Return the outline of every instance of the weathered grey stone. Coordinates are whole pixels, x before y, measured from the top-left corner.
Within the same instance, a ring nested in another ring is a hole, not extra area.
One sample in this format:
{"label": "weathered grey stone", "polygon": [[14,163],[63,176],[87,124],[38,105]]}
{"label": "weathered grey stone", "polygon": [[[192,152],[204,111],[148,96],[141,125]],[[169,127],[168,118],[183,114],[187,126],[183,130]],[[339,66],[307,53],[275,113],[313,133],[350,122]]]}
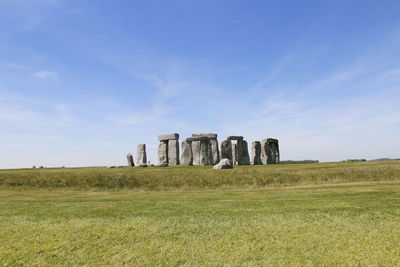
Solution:
{"label": "weathered grey stone", "polygon": [[261,159],[263,164],[279,164],[280,161],[279,144],[277,139],[269,138],[262,140],[261,149]]}
{"label": "weathered grey stone", "polygon": [[229,159],[231,163],[232,161],[232,142],[229,140],[224,140],[221,144],[221,160],[224,159]]}
{"label": "weathered grey stone", "polygon": [[214,165],[218,163],[220,161],[219,152],[218,140],[215,138],[211,139],[210,140],[211,153],[212,159],[212,164]]}
{"label": "weathered grey stone", "polygon": [[205,140],[201,140],[200,143],[200,165],[211,165],[212,163],[212,158],[211,147],[209,139],[208,138]]}
{"label": "weathered grey stone", "polygon": [[164,163],[168,164],[168,141],[161,141],[158,148],[158,157],[159,165],[160,165]]}
{"label": "weathered grey stone", "polygon": [[137,145],[137,164],[146,163],[147,163],[147,162],[146,145],[144,144],[141,144]]}
{"label": "weathered grey stone", "polygon": [[179,141],[177,140],[169,140],[168,143],[168,164],[171,165],[179,165]]}
{"label": "weathered grey stone", "polygon": [[259,141],[256,141],[252,142],[252,161],[254,165],[262,165],[261,156],[261,142]]}
{"label": "weathered grey stone", "polygon": [[127,155],[128,166],[132,167],[136,165],[134,165],[134,160],[132,155],[133,154],[129,153]]}
{"label": "weathered grey stone", "polygon": [[179,134],[177,133],[172,133],[174,134],[169,134],[159,135],[158,137],[159,141],[165,141],[174,140],[178,140],[179,138]]}
{"label": "weathered grey stone", "polygon": [[182,142],[182,146],[181,159],[180,161],[182,166],[188,166],[193,165],[193,157],[191,145],[191,144],[192,143],[185,140],[183,141]]}
{"label": "weathered grey stone", "polygon": [[193,165],[197,165],[195,166],[201,165],[200,162],[200,141],[195,141],[191,142],[192,153],[193,157]]}
{"label": "weathered grey stone", "polygon": [[139,162],[138,167],[148,167],[148,164],[146,163],[140,163]]}
{"label": "weathered grey stone", "polygon": [[164,162],[165,163],[161,163],[155,166],[159,167],[168,167],[168,163]]}
{"label": "weathered grey stone", "polygon": [[233,165],[237,165],[237,144],[234,144],[233,142],[232,147],[232,163]]}
{"label": "weathered grey stone", "polygon": [[215,133],[201,133],[197,134],[192,134],[192,137],[206,137],[210,139],[217,139],[217,134]]}
{"label": "weathered grey stone", "polygon": [[227,140],[235,140],[239,141],[243,140],[243,136],[229,136],[228,135]]}
{"label": "weathered grey stone", "polygon": [[201,136],[196,136],[198,137],[190,137],[185,139],[186,141],[191,142],[204,140],[208,140],[209,138]]}
{"label": "weathered grey stone", "polygon": [[238,165],[249,165],[250,163],[250,159],[248,151],[248,146],[247,141],[243,140],[239,140],[237,143],[237,157]]}
{"label": "weathered grey stone", "polygon": [[218,164],[213,167],[214,170],[221,169],[232,169],[233,167],[232,163],[231,162],[228,158],[225,158],[221,160]]}

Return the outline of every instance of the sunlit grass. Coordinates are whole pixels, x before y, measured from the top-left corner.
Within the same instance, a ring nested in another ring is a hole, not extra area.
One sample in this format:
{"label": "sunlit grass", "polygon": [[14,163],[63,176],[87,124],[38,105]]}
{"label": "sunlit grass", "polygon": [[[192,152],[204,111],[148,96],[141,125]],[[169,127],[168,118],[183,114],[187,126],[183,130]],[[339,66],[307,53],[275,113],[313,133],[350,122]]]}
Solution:
{"label": "sunlit grass", "polygon": [[391,266],[400,265],[400,182],[375,182],[354,184],[290,187],[283,188],[235,190],[211,190],[155,192],[142,192],[129,190],[107,191],[90,191],[58,189],[20,190],[0,190],[0,264],[13,266],[24,265],[124,265],[257,265],[311,265],[340,266],[368,265]]}

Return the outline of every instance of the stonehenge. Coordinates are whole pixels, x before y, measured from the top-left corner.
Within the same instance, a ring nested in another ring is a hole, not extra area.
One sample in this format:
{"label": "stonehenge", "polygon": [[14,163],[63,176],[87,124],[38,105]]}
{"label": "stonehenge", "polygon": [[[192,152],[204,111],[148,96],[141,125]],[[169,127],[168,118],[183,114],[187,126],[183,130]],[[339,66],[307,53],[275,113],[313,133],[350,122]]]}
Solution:
{"label": "stonehenge", "polygon": [[158,150],[158,155],[159,165],[165,164],[165,163],[169,165],[179,165],[179,134],[177,133],[172,133],[174,134],[169,134],[159,135],[158,138],[160,142]]}
{"label": "stonehenge", "polygon": [[277,139],[269,138],[265,139],[263,139],[261,143],[261,158],[262,164],[279,164],[280,160],[279,146],[278,141]]}
{"label": "stonehenge", "polygon": [[128,166],[131,167],[135,166],[134,164],[134,160],[132,155],[133,154],[129,153],[127,155]]}
{"label": "stonehenge", "polygon": [[261,142],[259,141],[255,141],[253,142],[252,143],[252,159],[253,165],[260,165],[262,164],[261,157]]}
{"label": "stonehenge", "polygon": [[144,144],[141,144],[137,145],[137,164],[139,165],[143,164],[147,164],[146,146],[145,144]]}
{"label": "stonehenge", "polygon": [[[271,138],[266,138],[261,141],[253,141],[251,144],[251,157],[250,159],[248,144],[243,136],[227,136],[226,140],[222,141],[219,148],[218,143],[217,134],[213,133],[197,133],[183,140],[181,144],[181,153],[180,155],[179,137],[178,133],[158,135],[159,142],[158,151],[158,166],[180,165],[184,166],[201,165],[214,165],[215,169],[224,168],[229,168],[235,165],[247,165],[280,164],[279,144],[277,139]],[[155,166],[147,164],[146,145],[140,143],[137,147],[137,166]],[[127,156],[128,166],[135,166],[132,154],[128,153]]]}

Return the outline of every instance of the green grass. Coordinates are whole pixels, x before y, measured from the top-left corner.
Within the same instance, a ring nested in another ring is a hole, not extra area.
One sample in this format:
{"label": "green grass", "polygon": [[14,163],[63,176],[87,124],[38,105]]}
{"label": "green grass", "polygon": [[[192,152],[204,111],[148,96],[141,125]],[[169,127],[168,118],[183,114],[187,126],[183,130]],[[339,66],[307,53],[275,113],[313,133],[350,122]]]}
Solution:
{"label": "green grass", "polygon": [[115,189],[125,188],[143,190],[172,190],[181,189],[186,190],[228,188],[256,188],[297,185],[356,182],[365,181],[391,181],[400,180],[400,160],[391,162],[359,163],[329,163],[307,164],[247,166],[237,166],[232,170],[213,170],[211,166],[193,166],[189,167],[173,166],[166,168],[155,167],[141,168],[116,168],[112,169],[100,168],[68,168],[46,169],[0,170],[0,188],[20,188],[31,189],[38,188]]}
{"label": "green grass", "polygon": [[232,265],[258,266],[263,265],[299,265],[354,266],[358,265],[395,266],[400,264],[400,182],[382,182],[261,189],[233,190],[206,190],[179,192],[140,192],[136,190],[90,191],[59,189],[21,190],[0,190],[0,264],[13,266],[40,265],[103,265],[211,265],[215,266]]}
{"label": "green grass", "polygon": [[232,170],[213,171],[210,166],[201,167],[135,168],[80,168],[0,170],[0,265],[21,266],[88,265],[92,266],[119,265],[162,265],[261,266],[270,265],[381,266],[400,266],[400,161],[369,163],[325,163],[297,165],[239,166]]}

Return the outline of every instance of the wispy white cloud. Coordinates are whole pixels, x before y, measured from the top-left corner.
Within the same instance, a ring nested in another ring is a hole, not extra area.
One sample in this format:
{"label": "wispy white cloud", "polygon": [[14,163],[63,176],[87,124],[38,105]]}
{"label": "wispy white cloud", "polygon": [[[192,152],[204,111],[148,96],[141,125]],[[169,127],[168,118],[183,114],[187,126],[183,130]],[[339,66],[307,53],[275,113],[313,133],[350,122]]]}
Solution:
{"label": "wispy white cloud", "polygon": [[44,80],[56,80],[58,78],[58,74],[55,72],[44,70],[42,71],[38,71],[40,72],[33,73],[33,77],[34,76],[37,78]]}
{"label": "wispy white cloud", "polygon": [[26,67],[19,64],[13,63],[4,63],[3,65],[7,68],[11,69],[20,70],[25,70],[26,68]]}

